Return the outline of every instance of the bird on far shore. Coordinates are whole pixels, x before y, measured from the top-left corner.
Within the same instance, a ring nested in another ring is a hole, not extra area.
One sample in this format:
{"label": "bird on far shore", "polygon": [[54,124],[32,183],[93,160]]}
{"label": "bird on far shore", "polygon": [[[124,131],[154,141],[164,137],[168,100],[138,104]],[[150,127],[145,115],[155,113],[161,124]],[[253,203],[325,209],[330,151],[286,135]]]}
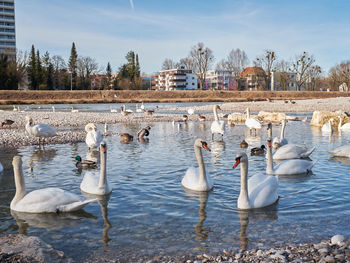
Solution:
{"label": "bird on far shore", "polygon": [[5,120],[1,122],[1,127],[7,126],[10,127],[14,122],[14,121],[9,119],[5,119]]}
{"label": "bird on far shore", "polygon": [[206,117],[198,113],[197,115],[200,122],[201,121],[205,121],[206,119]]}

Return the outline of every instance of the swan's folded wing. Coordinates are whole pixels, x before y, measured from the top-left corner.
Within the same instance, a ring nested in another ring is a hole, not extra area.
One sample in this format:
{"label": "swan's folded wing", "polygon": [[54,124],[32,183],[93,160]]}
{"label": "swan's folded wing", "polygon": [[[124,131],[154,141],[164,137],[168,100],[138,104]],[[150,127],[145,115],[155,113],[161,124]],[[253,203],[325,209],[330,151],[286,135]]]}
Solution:
{"label": "swan's folded wing", "polygon": [[249,191],[249,198],[250,202],[253,206],[254,207],[264,207],[272,204],[277,201],[278,197],[278,178],[274,176],[266,176],[264,181],[263,181],[252,190],[254,191]]}

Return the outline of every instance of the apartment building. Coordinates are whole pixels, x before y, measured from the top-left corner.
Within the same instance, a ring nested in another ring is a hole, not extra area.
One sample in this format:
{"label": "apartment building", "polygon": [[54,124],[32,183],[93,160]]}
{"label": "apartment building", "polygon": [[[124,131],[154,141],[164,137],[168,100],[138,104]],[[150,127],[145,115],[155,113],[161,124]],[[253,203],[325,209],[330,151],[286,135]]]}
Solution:
{"label": "apartment building", "polygon": [[234,77],[234,73],[231,71],[224,71],[210,70],[206,72],[206,76],[204,85],[204,89],[226,90],[236,90],[237,88],[237,83]]}
{"label": "apartment building", "polygon": [[198,85],[197,77],[196,74],[193,74],[192,70],[188,70],[183,68],[185,67],[181,67],[179,68],[160,71],[159,71],[157,76],[155,79],[155,84],[154,88],[157,90],[167,90],[165,91],[174,90],[192,90],[197,89]]}
{"label": "apartment building", "polygon": [[16,54],[16,47],[15,24],[15,11],[14,0],[0,0],[0,54],[7,54],[14,58]]}
{"label": "apartment building", "polygon": [[243,72],[241,72],[239,81],[239,85],[238,89],[241,90],[266,90],[268,86],[268,76],[264,70],[260,67],[246,67]]}
{"label": "apartment building", "polygon": [[277,91],[281,90],[288,91],[296,91],[297,89],[297,75],[296,73],[288,72],[272,72],[270,73],[271,79],[271,89],[272,91],[276,90]]}

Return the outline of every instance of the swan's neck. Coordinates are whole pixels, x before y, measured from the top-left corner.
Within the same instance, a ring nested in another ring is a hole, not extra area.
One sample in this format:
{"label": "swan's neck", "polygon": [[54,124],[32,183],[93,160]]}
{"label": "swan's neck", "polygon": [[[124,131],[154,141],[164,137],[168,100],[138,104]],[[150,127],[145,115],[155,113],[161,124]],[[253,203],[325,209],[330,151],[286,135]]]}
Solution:
{"label": "swan's neck", "polygon": [[272,138],[272,124],[271,126],[268,130],[268,138]]}
{"label": "swan's neck", "polygon": [[200,183],[207,183],[206,174],[206,172],[203,160],[202,152],[200,147],[196,146],[195,147],[195,152],[198,164],[199,170],[199,179]]}
{"label": "swan's neck", "polygon": [[249,198],[248,193],[248,163],[247,161],[243,161],[242,163],[241,161],[241,187],[240,191],[239,200],[240,203],[242,208],[250,208]]}
{"label": "swan's neck", "polygon": [[281,140],[284,139],[284,136],[286,124],[287,123],[283,122],[282,125],[280,138]]}
{"label": "swan's neck", "polygon": [[267,152],[266,154],[267,160],[266,173],[271,174],[273,174],[273,164],[272,151],[272,147],[268,145],[267,146]]}
{"label": "swan's neck", "polygon": [[15,204],[19,201],[24,197],[26,193],[25,184],[22,167],[21,165],[15,165],[14,168],[14,175],[16,191],[15,195],[11,203],[11,206]]}
{"label": "swan's neck", "polygon": [[213,110],[214,116],[214,118],[217,122],[218,118],[219,120],[217,112],[217,107],[214,106]]}
{"label": "swan's neck", "polygon": [[340,130],[342,126],[342,120],[343,119],[339,118],[338,130]]}
{"label": "swan's neck", "polygon": [[100,153],[101,165],[100,170],[99,187],[101,187],[105,186],[107,178],[106,173],[106,162],[107,152],[103,152],[101,148]]}
{"label": "swan's neck", "polygon": [[247,109],[247,119],[251,118],[250,117],[250,111],[248,107]]}

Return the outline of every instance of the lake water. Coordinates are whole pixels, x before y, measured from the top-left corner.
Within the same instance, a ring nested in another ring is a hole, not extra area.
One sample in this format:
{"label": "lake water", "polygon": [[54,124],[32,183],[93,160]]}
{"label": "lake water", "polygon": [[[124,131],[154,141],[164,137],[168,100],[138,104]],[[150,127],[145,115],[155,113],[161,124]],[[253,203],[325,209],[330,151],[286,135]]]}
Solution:
{"label": "lake water", "polygon": [[[101,254],[106,258],[134,261],[138,258],[149,259],[156,255],[196,255],[200,253],[215,253],[224,249],[237,251],[241,248],[262,248],[289,243],[317,242],[337,234],[350,235],[350,159],[332,159],[328,151],[335,147],[350,142],[350,134],[337,135],[332,137],[322,135],[320,130],[302,122],[287,122],[286,136],[290,143],[298,143],[317,147],[310,159],[318,161],[314,167],[312,174],[305,176],[280,176],[279,194],[280,198],[277,204],[271,207],[247,212],[237,211],[237,200],[240,188],[240,169],[232,169],[235,156],[238,152],[244,151],[248,153],[250,148],[242,150],[238,146],[247,133],[245,126],[227,127],[223,142],[211,142],[210,122],[201,123],[195,122],[180,126],[169,123],[156,123],[126,124],[109,125],[109,130],[134,134],[143,126],[148,125],[152,127],[148,142],[140,143],[136,141],[124,145],[117,136],[105,137],[108,145],[107,169],[108,177],[114,189],[111,195],[85,207],[83,211],[71,214],[39,215],[11,213],[9,206],[15,192],[11,162],[14,154],[23,155],[24,172],[27,190],[31,190],[44,187],[59,187],[80,194],[79,186],[84,174],[77,170],[73,159],[77,154],[86,158],[87,150],[85,143],[56,145],[49,145],[42,149],[37,146],[25,147],[0,153],[0,160],[6,169],[0,176],[0,234],[21,233],[40,237],[78,262]],[[193,148],[194,139],[198,137],[205,139],[212,151],[203,151],[207,171],[214,180],[214,188],[210,193],[197,194],[186,191],[181,187],[181,180],[189,166],[197,165]],[[265,156],[249,156],[249,174],[265,173]],[[266,143],[266,130],[264,125],[260,137],[248,140],[253,148]],[[279,134],[280,126],[273,126],[274,135]]]}

